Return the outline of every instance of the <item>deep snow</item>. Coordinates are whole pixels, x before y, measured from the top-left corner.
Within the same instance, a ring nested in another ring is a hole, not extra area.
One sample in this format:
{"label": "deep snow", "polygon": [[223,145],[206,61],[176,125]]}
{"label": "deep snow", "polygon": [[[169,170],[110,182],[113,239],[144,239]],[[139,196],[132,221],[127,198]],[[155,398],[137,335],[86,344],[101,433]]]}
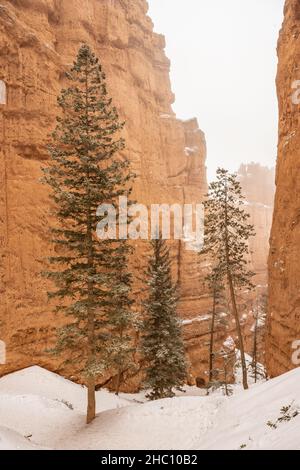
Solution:
{"label": "deep snow", "polygon": [[193,387],[187,387],[186,393],[173,399],[167,399],[154,402],[146,402],[143,394],[131,395],[121,394],[119,398],[105,390],[97,392],[97,417],[91,425],[85,426],[86,389],[40,367],[32,367],[22,371],[11,374],[0,379],[0,449],[111,449],[184,449],[188,450],[203,449],[295,449],[300,450],[300,414],[288,422],[281,422],[275,430],[267,425],[268,421],[275,422],[280,416],[280,409],[293,403],[293,410],[300,409],[300,372],[299,368],[270,381],[251,386],[250,391],[241,391],[240,387],[236,387],[234,396],[224,398],[220,393],[210,396],[203,396],[204,392]]}

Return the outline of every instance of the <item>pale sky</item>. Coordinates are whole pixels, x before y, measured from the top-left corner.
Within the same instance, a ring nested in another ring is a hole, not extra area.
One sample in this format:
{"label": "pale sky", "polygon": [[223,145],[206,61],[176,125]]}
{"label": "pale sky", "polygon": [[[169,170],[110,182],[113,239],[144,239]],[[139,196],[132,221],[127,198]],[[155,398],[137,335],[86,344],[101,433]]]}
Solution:
{"label": "pale sky", "polygon": [[166,52],[171,61],[171,77],[173,90],[176,95],[176,101],[173,108],[179,118],[187,119],[196,116],[200,127],[206,134],[208,149],[207,165],[209,178],[213,178],[217,166],[223,166],[232,171],[237,170],[240,164],[255,161],[268,166],[274,166],[276,161],[278,116],[275,82],[277,62],[276,50],[277,40],[283,17],[284,0],[148,0],[150,9],[149,13],[155,25],[155,31],[165,35],[167,44]]}

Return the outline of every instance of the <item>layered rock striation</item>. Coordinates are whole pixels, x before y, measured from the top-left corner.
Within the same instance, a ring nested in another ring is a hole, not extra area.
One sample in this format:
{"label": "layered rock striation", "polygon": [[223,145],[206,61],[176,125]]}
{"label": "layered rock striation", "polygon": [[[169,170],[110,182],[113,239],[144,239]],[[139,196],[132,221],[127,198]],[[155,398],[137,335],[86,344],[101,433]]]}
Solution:
{"label": "layered rock striation", "polygon": [[[147,15],[148,6],[146,0],[1,0],[0,7],[0,252],[1,259],[0,268],[0,338],[5,341],[7,348],[7,360],[0,373],[4,374],[34,364],[71,376],[71,371],[62,369],[61,359],[46,355],[45,350],[55,342],[56,328],[64,319],[54,316],[46,294],[48,286],[40,274],[44,267],[44,257],[50,253],[49,232],[49,207],[48,188],[40,183],[41,165],[47,164],[48,155],[45,149],[48,134],[55,124],[55,118],[58,111],[56,98],[65,83],[64,71],[70,66],[79,47],[84,42],[89,43],[99,57],[107,75],[109,91],[121,116],[126,122],[124,133],[127,145],[126,151],[137,178],[134,187],[134,199],[148,205],[158,203],[200,203],[207,189],[205,164],[206,154],[205,138],[195,119],[185,122],[178,120],[172,110],[174,96],[171,90],[169,74],[170,64],[164,53],[165,43],[164,37],[154,32],[152,21]],[[183,242],[173,241],[174,272],[180,284],[180,314],[186,320],[206,313],[210,302],[203,283],[202,265],[207,262],[186,249]],[[207,324],[200,331],[190,328],[185,332],[187,352],[190,358],[192,375],[196,376],[201,368],[199,343],[202,334],[207,332]],[[137,260],[142,264],[145,244],[137,243]]]}
{"label": "layered rock striation", "polygon": [[245,198],[246,211],[250,214],[249,222],[254,226],[255,236],[250,238],[250,255],[252,268],[255,274],[254,283],[262,289],[267,288],[267,271],[269,248],[269,241],[272,223],[274,206],[275,184],[275,169],[262,166],[258,163],[242,164],[238,171],[239,180],[241,184],[243,194]]}
{"label": "layered rock striation", "polygon": [[277,80],[279,107],[279,134],[278,157],[276,173],[276,188],[275,207],[270,246],[269,267],[269,312],[266,354],[268,371],[271,376],[276,376],[299,365],[298,355],[293,355],[296,351],[293,347],[297,347],[296,341],[300,340],[300,270],[299,263],[300,241],[300,76],[300,0],[286,0],[285,7],[285,17],[278,44],[278,50],[279,62]]}

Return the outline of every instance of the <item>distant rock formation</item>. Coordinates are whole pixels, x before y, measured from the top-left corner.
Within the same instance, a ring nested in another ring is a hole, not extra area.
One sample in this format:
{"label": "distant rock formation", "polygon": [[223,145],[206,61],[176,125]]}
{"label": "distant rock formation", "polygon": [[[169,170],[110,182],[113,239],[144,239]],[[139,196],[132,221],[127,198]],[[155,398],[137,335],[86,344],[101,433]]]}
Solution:
{"label": "distant rock formation", "polygon": [[267,268],[269,249],[269,242],[274,206],[275,182],[275,169],[262,166],[259,163],[241,164],[238,172],[239,178],[242,188],[243,194],[246,200],[246,209],[250,216],[249,223],[253,224],[256,235],[250,239],[251,262],[252,268],[255,273],[255,284],[267,287]]}

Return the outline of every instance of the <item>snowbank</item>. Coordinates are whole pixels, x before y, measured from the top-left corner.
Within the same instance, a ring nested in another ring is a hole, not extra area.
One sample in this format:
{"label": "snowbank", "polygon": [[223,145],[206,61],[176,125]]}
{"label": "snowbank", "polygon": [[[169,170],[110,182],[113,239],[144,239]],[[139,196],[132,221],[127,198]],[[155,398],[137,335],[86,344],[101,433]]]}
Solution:
{"label": "snowbank", "polygon": [[[249,391],[240,391],[231,397],[223,397],[219,395],[203,396],[202,390],[186,387],[186,393],[176,398],[144,403],[144,394],[117,396],[104,390],[97,393],[97,406],[98,416],[90,426],[85,425],[85,411],[86,389],[37,366],[0,378],[0,449],[121,449],[259,449],[276,449],[300,450],[300,415],[294,412],[300,407],[300,369],[296,369],[282,376],[264,383],[252,386]],[[277,423],[282,406],[290,406],[295,416]],[[267,422],[276,423],[276,427],[271,427]]]}

